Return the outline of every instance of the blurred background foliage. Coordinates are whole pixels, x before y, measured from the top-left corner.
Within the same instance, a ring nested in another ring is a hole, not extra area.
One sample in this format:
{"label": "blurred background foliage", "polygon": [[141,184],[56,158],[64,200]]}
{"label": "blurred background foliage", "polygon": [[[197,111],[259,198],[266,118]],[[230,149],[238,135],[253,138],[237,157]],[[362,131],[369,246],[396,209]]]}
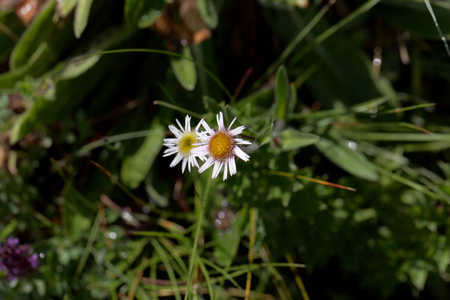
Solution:
{"label": "blurred background foliage", "polygon": [[[264,0],[237,1],[209,0],[139,1],[75,0],[2,0],[0,10],[0,243],[14,235],[40,255],[40,269],[25,278],[0,279],[0,299],[155,299],[160,298],[239,299],[249,291],[252,299],[363,299],[395,298],[450,299],[448,266],[450,262],[449,208],[450,188],[449,59],[426,2],[412,0],[352,1]],[[162,158],[161,149],[168,125],[190,113],[198,121],[203,117],[212,125],[218,112],[223,110],[227,123],[235,116],[247,128],[243,136],[254,143],[245,150],[252,156],[248,163],[238,161],[238,173],[225,182],[209,179],[210,174],[181,174],[180,168],[169,168],[170,159]],[[450,35],[449,1],[430,1],[443,35]],[[344,185],[356,191],[317,184],[308,178]]]}

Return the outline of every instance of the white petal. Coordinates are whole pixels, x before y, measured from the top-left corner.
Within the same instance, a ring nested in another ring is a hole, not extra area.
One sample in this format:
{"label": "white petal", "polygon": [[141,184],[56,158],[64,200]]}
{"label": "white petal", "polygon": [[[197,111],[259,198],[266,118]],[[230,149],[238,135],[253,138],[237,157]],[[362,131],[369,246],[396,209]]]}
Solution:
{"label": "white petal", "polygon": [[245,128],[245,126],[240,126],[234,129],[229,131],[229,134],[233,136],[241,134]]}
{"label": "white petal", "polygon": [[176,138],[166,138],[162,141],[164,141],[164,143],[175,143],[179,140]]}
{"label": "white petal", "polygon": [[234,139],[235,144],[242,145],[249,145],[253,144],[251,142],[240,139]]}
{"label": "white petal", "polygon": [[179,130],[174,125],[170,125],[168,126],[170,131],[177,137],[178,137],[183,133]]}
{"label": "white petal", "polygon": [[232,156],[229,160],[229,164],[230,174],[231,176],[237,173],[237,171],[236,167],[235,158],[233,157]]}
{"label": "white petal", "polygon": [[250,156],[243,151],[238,147],[236,147],[238,146],[234,147],[234,154],[244,161],[248,161],[250,157]]}
{"label": "white petal", "polygon": [[178,152],[177,150],[169,152],[163,154],[163,158],[164,157],[170,156]]}
{"label": "white petal", "polygon": [[208,145],[201,145],[203,146],[198,146],[192,149],[191,151],[191,155],[198,156],[205,156],[209,155]]}
{"label": "white petal", "polygon": [[176,121],[181,130],[181,132],[184,132],[184,129],[180,122],[176,119]]}
{"label": "white petal", "polygon": [[230,129],[237,118],[235,117],[230,124],[228,128],[229,131]]}
{"label": "white petal", "polygon": [[204,172],[204,171],[210,167],[211,167],[214,162],[214,158],[211,157],[207,159],[207,160],[198,171],[200,173]]}
{"label": "white petal", "polygon": [[186,167],[187,159],[185,158],[183,158],[182,163],[182,173],[184,173]]}
{"label": "white petal", "polygon": [[198,131],[200,127],[203,123],[204,121],[205,123],[204,119],[201,119],[200,121],[195,128],[195,131],[198,135]]}
{"label": "white petal", "polygon": [[203,124],[202,124],[204,128],[205,128],[209,135],[214,135],[215,133],[216,132],[212,129],[210,127],[206,121],[203,121]]}
{"label": "white petal", "polygon": [[185,120],[185,131],[191,131],[190,124],[190,119],[191,119],[189,115],[186,115]]}
{"label": "white petal", "polygon": [[192,157],[192,163],[194,167],[195,165],[198,169],[199,167],[196,157]]}
{"label": "white petal", "polygon": [[222,164],[224,164],[224,167],[223,180],[224,181],[227,179],[228,169],[227,161],[226,161]]}
{"label": "white petal", "polygon": [[213,172],[212,174],[212,178],[216,178],[220,172],[222,168],[223,164],[223,162],[219,161],[216,160],[214,164]]}
{"label": "white petal", "polygon": [[223,114],[221,111],[216,117],[218,125],[218,130],[220,131],[225,129],[223,118]]}
{"label": "white petal", "polygon": [[178,153],[172,162],[171,161],[170,167],[173,167],[177,165],[183,158],[183,156],[182,155]]}

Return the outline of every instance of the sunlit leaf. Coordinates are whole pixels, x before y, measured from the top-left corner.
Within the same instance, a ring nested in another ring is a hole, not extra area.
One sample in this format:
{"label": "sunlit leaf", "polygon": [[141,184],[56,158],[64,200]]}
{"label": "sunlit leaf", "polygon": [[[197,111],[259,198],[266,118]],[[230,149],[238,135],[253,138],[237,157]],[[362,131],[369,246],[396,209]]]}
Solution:
{"label": "sunlit leaf", "polygon": [[358,151],[336,143],[330,140],[323,138],[321,138],[315,145],[325,156],[335,164],[350,173],[356,176],[372,181],[378,181],[378,175],[377,173],[365,156]]}
{"label": "sunlit leaf", "polygon": [[[180,57],[170,57],[170,61],[174,72],[176,77],[182,86],[187,90],[191,91],[195,88],[197,76],[195,65],[191,60]],[[181,55],[186,57],[192,59],[191,50],[186,46],[181,47]]]}
{"label": "sunlit leaf", "polygon": [[143,1],[137,0],[126,0],[125,5],[124,12],[125,16],[125,20],[130,23],[136,25],[141,28],[149,27],[154,23],[161,14],[161,12],[164,8],[165,4],[164,0]]}
{"label": "sunlit leaf", "polygon": [[74,28],[75,37],[80,38],[87,25],[93,0],[78,0],[77,6],[75,11]]}
{"label": "sunlit leaf", "polygon": [[122,164],[120,176],[123,183],[131,188],[135,188],[142,182],[143,182],[162,146],[165,130],[158,119],[155,119],[150,128],[152,134],[146,137],[141,146],[133,153],[126,156]]}
{"label": "sunlit leaf", "polygon": [[291,151],[299,149],[299,148],[314,144],[320,139],[319,136],[313,134],[305,133],[299,131],[291,128],[281,131],[280,137],[282,149],[285,151]]}

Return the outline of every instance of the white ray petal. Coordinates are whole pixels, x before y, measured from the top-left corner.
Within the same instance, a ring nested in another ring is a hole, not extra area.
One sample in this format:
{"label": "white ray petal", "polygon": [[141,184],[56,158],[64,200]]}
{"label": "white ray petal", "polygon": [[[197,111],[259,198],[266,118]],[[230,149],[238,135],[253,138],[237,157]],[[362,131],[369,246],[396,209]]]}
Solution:
{"label": "white ray petal", "polygon": [[217,159],[214,163],[213,173],[212,174],[212,178],[216,178],[220,172],[222,168],[223,164],[221,161],[217,161]]}
{"label": "white ray petal", "polygon": [[223,162],[224,167],[223,180],[224,182],[227,178],[228,172],[228,169],[227,160]]}
{"label": "white ray petal", "polygon": [[228,130],[230,130],[230,129],[237,118],[236,116],[232,121],[228,127]]}
{"label": "white ray petal", "polygon": [[200,173],[202,173],[203,172],[214,164],[214,158],[210,157],[207,160],[198,171]]}
{"label": "white ray petal", "polygon": [[173,161],[171,162],[170,167],[173,167],[177,165],[183,158],[183,156],[182,155],[178,153],[175,157]]}
{"label": "white ray petal", "polygon": [[236,147],[238,146],[234,147],[234,154],[244,161],[248,161],[250,157],[250,156],[243,151],[238,147]]}
{"label": "white ray petal", "polygon": [[237,173],[237,171],[236,167],[235,158],[233,157],[232,156],[229,160],[229,164],[230,174],[231,176]]}

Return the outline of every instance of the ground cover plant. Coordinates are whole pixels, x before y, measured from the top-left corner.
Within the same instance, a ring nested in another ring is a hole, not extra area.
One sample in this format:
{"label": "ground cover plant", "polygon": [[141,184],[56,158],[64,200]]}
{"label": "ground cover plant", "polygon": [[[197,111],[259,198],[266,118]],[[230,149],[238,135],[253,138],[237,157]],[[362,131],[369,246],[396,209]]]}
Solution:
{"label": "ground cover plant", "polygon": [[449,209],[450,193],[449,52],[445,37],[450,33],[450,5],[445,1],[386,0],[346,1],[273,0],[226,1],[222,0],[126,1],[88,0],[1,0],[0,6],[0,299],[392,299],[396,298],[449,299],[450,293],[448,266],[450,262]]}

